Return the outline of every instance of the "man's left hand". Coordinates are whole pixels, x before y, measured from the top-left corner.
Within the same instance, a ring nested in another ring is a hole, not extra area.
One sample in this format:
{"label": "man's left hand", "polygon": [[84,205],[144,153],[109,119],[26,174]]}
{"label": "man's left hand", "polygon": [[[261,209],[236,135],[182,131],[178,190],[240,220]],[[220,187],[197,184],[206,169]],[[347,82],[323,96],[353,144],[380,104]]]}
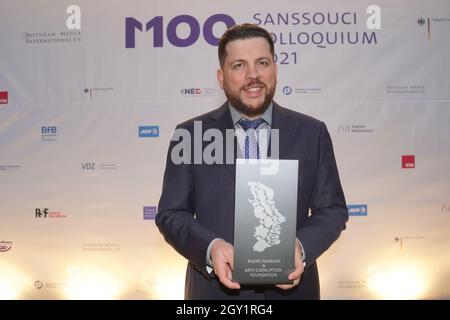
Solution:
{"label": "man's left hand", "polygon": [[294,281],[293,284],[289,284],[277,285],[275,286],[281,289],[286,290],[290,289],[298,285],[300,281],[301,275],[302,275],[304,271],[304,267],[303,265],[301,247],[300,243],[298,239],[296,239],[295,244],[295,270],[291,273],[289,274],[288,279]]}

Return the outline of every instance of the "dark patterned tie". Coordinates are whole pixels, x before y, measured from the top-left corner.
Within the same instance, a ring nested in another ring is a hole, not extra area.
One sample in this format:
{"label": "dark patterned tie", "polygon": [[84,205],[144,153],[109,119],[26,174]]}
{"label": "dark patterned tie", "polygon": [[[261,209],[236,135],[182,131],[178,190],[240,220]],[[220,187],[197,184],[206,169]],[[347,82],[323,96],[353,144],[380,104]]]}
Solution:
{"label": "dark patterned tie", "polygon": [[251,159],[260,158],[259,147],[257,141],[256,133],[255,130],[265,121],[261,118],[250,120],[245,118],[241,118],[238,123],[239,123],[246,133],[245,143],[244,148],[244,155],[245,159]]}

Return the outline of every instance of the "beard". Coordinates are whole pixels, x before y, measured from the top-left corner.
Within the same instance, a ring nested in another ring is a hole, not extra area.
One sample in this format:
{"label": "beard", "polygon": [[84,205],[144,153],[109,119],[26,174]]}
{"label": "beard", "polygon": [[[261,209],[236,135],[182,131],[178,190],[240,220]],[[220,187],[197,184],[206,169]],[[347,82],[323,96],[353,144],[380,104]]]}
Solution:
{"label": "beard", "polygon": [[[232,90],[226,86],[224,86],[224,92],[230,103],[237,111],[251,118],[261,115],[266,111],[273,99],[275,92],[276,82],[273,87],[274,88],[268,89],[264,83],[256,80],[251,82],[245,86],[241,88],[237,93]],[[240,96],[240,91],[247,87],[254,85],[259,85],[263,86],[265,90],[265,94],[264,99],[260,104],[254,107],[248,105],[243,102]]]}

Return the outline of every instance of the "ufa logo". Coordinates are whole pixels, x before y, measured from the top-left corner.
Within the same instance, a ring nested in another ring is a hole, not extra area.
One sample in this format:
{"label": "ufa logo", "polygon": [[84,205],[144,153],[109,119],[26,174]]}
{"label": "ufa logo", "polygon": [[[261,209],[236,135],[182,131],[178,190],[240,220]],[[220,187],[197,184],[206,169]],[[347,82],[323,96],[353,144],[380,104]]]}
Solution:
{"label": "ufa logo", "polygon": [[80,30],[81,28],[81,10],[79,6],[77,5],[71,5],[67,7],[66,12],[69,16],[66,21],[66,27],[70,30]]}

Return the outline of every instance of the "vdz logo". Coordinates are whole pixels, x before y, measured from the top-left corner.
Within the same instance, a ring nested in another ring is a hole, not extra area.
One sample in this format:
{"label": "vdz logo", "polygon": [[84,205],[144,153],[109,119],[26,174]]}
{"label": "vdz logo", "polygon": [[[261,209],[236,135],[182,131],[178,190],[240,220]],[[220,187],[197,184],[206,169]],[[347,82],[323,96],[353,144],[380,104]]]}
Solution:
{"label": "vdz logo", "polygon": [[140,138],[147,137],[159,137],[159,126],[139,126],[139,136]]}
{"label": "vdz logo", "polygon": [[38,218],[47,218],[48,212],[48,208],[40,209],[41,208],[36,208],[35,211],[35,217]]}
{"label": "vdz logo", "polygon": [[349,205],[347,206],[348,210],[350,216],[367,216],[368,214],[367,205],[357,204],[355,205]]}
{"label": "vdz logo", "polygon": [[95,167],[96,163],[92,162],[84,162],[86,163],[81,163],[81,166],[83,170],[95,170]]}
{"label": "vdz logo", "polygon": [[289,86],[284,86],[282,90],[285,95],[290,95],[292,92],[292,88]]}
{"label": "vdz logo", "polygon": [[[219,38],[214,35],[213,30],[216,23],[225,24],[226,29],[236,24],[233,18],[225,14],[215,14],[206,19],[201,29],[200,23],[196,18],[190,15],[180,15],[176,16],[169,21],[166,28],[166,33],[167,39],[173,46],[180,47],[187,47],[192,45],[199,39],[202,28],[204,38],[207,43],[216,47],[219,43]],[[125,17],[125,37],[126,48],[135,48],[135,33],[136,29],[142,32],[147,32],[152,30],[153,47],[163,47],[164,43],[164,16],[156,16],[144,24],[132,17]],[[179,32],[179,26],[184,26],[187,25],[188,30],[186,37],[180,37]]]}

